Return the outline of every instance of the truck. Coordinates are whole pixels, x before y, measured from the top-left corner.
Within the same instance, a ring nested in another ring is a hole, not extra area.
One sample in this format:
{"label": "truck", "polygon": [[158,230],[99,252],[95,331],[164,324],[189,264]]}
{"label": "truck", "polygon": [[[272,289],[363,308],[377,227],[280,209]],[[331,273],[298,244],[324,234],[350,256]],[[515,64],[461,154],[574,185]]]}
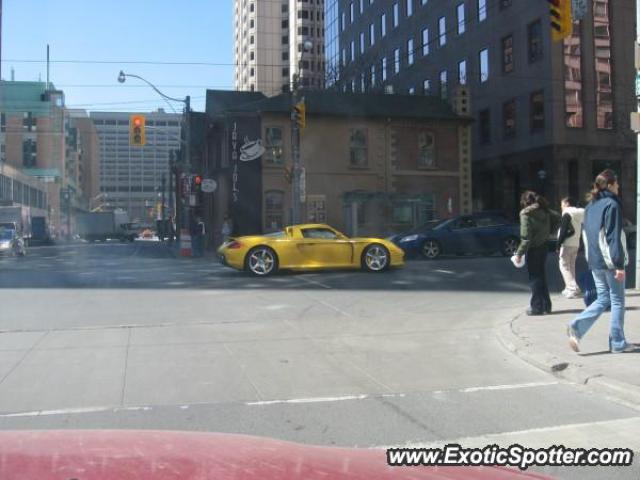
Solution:
{"label": "truck", "polygon": [[26,239],[30,238],[32,233],[31,226],[31,212],[30,207],[19,205],[12,205],[10,206],[0,206],[0,226],[7,228],[14,228],[19,236]]}
{"label": "truck", "polygon": [[122,241],[133,241],[137,236],[137,232],[131,229],[127,213],[121,209],[109,212],[92,212],[78,213],[76,218],[78,234],[82,238],[88,241],[105,241],[109,239],[118,239]]}
{"label": "truck", "polygon": [[46,245],[54,243],[51,236],[49,227],[47,217],[43,216],[32,216],[31,221],[31,232],[30,245],[42,244]]}

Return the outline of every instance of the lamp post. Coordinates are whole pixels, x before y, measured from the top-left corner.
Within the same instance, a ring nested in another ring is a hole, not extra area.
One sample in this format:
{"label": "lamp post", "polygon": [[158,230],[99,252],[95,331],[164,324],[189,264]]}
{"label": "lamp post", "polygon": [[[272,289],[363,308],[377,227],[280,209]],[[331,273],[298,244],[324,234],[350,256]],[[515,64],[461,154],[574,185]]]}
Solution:
{"label": "lamp post", "polygon": [[[185,149],[183,173],[190,173],[191,167],[191,128],[189,119],[190,113],[190,96],[187,95],[184,99],[177,98],[169,96],[160,91],[157,87],[147,80],[140,76],[126,73],[121,70],[118,76],[118,83],[124,83],[127,77],[139,79],[148,85],[159,95],[166,100],[174,101],[183,103],[185,105],[183,122],[183,126],[185,134],[185,140],[184,145]],[[182,228],[189,228],[189,207],[187,201],[184,204],[184,214],[181,220]],[[176,194],[176,201],[178,201],[179,196]]]}
{"label": "lamp post", "polygon": [[300,83],[304,53],[312,50],[314,44],[309,40],[303,42],[303,48],[301,52],[297,66],[297,71],[293,73],[292,92],[292,110],[291,114],[292,124],[292,143],[293,177],[292,182],[293,186],[292,191],[292,223],[297,224],[301,222],[302,202],[301,196],[302,166],[300,155],[300,130],[295,113],[295,108],[300,100]]}

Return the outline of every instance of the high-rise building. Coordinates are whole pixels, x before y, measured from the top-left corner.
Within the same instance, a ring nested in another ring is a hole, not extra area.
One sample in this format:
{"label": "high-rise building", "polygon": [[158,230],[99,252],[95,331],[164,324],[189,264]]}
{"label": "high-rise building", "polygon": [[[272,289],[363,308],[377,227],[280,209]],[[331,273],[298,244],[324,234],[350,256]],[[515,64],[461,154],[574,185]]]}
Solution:
{"label": "high-rise building", "polygon": [[324,0],[308,0],[304,1],[286,0],[279,1],[235,0],[234,17],[235,89],[242,91],[260,91],[267,95],[275,95],[291,88],[295,74],[299,74],[300,85],[309,88],[322,88],[325,82]]}
{"label": "high-rise building", "polygon": [[451,100],[458,85],[466,85],[474,120],[472,144],[475,208],[517,210],[519,195],[526,187],[541,191],[554,202],[567,195],[582,198],[596,173],[608,167],[620,174],[626,213],[631,218],[635,207],[635,135],[630,130],[629,113],[636,110],[634,87],[635,2],[631,0],[587,0],[584,17],[574,22],[573,35],[561,42],[552,42],[548,2],[525,0],[467,0],[445,1],[409,0],[327,0],[327,66],[337,66],[334,85],[344,91],[393,91],[397,93],[435,95]]}
{"label": "high-rise building", "polygon": [[145,223],[151,223],[157,218],[154,212],[161,198],[162,177],[164,174],[167,182],[165,189],[169,188],[169,167],[170,151],[179,151],[181,139],[181,114],[168,114],[160,110],[156,112],[144,113],[145,119],[146,145],[142,146],[131,146],[129,135],[129,124],[132,113],[118,112],[91,112],[90,117],[97,131],[100,145],[99,168],[99,180],[102,204],[109,208],[121,208],[127,211],[131,219]]}
{"label": "high-rise building", "polygon": [[78,160],[78,182],[85,197],[89,203],[89,207],[92,209],[95,197],[99,195],[99,142],[97,130],[86,111],[77,109],[69,109],[68,114],[70,121],[70,127],[76,130],[79,139]]}

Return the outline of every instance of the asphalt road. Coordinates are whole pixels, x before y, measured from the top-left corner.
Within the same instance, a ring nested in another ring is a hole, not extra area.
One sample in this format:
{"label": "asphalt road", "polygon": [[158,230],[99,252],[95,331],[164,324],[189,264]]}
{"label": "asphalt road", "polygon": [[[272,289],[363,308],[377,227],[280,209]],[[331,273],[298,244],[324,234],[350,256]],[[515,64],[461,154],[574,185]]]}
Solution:
{"label": "asphalt road", "polygon": [[[138,242],[32,248],[26,258],[0,258],[0,429],[51,428],[139,428],[217,431],[260,435],[313,444],[368,447],[429,444],[458,440],[468,444],[507,443],[516,437],[532,445],[627,446],[640,450],[638,406],[622,404],[533,368],[503,349],[494,337],[493,327],[525,309],[528,298],[525,272],[514,269],[504,257],[457,257],[409,262],[405,268],[377,275],[359,272],[287,273],[260,280],[221,266],[212,259],[176,259],[162,244]],[[639,478],[638,464],[628,469],[541,469],[567,478]],[[561,285],[554,258],[550,258],[551,286],[557,293]]]}

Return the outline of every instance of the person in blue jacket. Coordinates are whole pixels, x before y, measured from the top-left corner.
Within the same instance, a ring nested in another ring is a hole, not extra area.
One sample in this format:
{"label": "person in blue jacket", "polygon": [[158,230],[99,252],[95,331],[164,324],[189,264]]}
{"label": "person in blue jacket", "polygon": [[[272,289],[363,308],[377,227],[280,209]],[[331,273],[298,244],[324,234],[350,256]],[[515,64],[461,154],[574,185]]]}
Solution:
{"label": "person in blue jacket", "polygon": [[579,352],[579,341],[589,330],[604,311],[610,306],[612,318],[610,323],[609,350],[615,353],[621,353],[635,350],[635,346],[626,342],[624,330],[625,292],[625,267],[628,263],[628,257],[623,222],[622,208],[619,197],[619,185],[615,173],[607,168],[596,177],[591,194],[591,199],[585,210],[583,229],[583,237],[586,258],[597,289],[597,299],[570,323],[567,331],[570,346],[574,351]]}

